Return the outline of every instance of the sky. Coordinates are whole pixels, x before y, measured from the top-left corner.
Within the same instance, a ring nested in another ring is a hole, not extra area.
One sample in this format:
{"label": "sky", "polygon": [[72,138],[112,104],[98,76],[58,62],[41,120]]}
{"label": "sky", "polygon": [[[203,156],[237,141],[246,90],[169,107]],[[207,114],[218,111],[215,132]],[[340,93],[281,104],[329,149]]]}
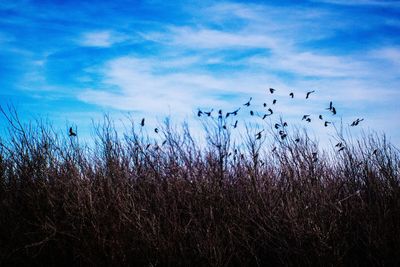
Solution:
{"label": "sky", "polygon": [[[104,114],[110,114],[121,126],[128,113],[137,123],[144,117],[153,128],[168,115],[176,121],[195,121],[198,109],[232,111],[238,108],[243,119],[254,120],[261,118],[249,115],[249,109],[261,116],[265,113],[264,102],[276,112],[268,119],[271,123],[281,117],[293,124],[306,127],[318,136],[329,135],[333,126],[325,128],[318,118],[319,113],[337,126],[342,122],[346,127],[357,118],[364,118],[356,130],[384,132],[393,144],[400,146],[400,1],[378,0],[238,1],[164,1],[154,0],[142,1],[120,0],[114,1],[2,0],[0,4],[0,106],[13,104],[24,121],[46,117],[57,127],[65,129],[72,124],[79,133],[87,133],[93,122],[100,120]],[[331,100],[338,111],[334,116],[326,110]],[[311,124],[300,120],[304,114],[311,114]],[[251,96],[253,105],[247,108],[243,105]],[[309,99],[305,99],[305,92],[315,90]],[[274,94],[269,93],[268,88],[276,88]],[[276,106],[271,104],[272,99],[278,99]],[[289,98],[289,92],[294,92],[295,98]]]}

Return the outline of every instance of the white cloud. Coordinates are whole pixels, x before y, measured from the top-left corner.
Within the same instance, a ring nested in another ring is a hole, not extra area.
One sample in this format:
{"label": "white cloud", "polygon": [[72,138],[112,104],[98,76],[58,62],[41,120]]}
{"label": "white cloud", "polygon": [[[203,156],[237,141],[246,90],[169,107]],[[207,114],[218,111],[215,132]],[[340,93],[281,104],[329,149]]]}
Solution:
{"label": "white cloud", "polygon": [[81,46],[96,47],[109,47],[116,43],[124,41],[126,38],[125,36],[118,34],[116,34],[110,31],[95,31],[97,32],[92,32],[84,33],[81,38],[79,42]]}
{"label": "white cloud", "polygon": [[149,40],[156,41],[169,45],[186,47],[190,48],[207,49],[221,49],[244,48],[266,48],[264,49],[274,48],[280,45],[276,39],[265,35],[255,34],[249,34],[244,31],[233,33],[206,28],[197,29],[190,27],[170,27],[168,33],[157,33],[143,34],[143,37]]}
{"label": "white cloud", "polygon": [[[266,94],[266,88],[275,87],[279,89],[273,97],[277,97],[279,105],[275,107],[277,113],[297,121],[299,114],[323,111],[331,99],[336,103],[341,114],[331,119],[339,122],[341,115],[346,120],[351,120],[353,116],[369,115],[364,124],[371,126],[379,119],[375,109],[396,105],[393,99],[399,99],[398,84],[398,70],[393,67],[399,65],[400,55],[398,47],[383,47],[370,51],[362,50],[339,55],[327,49],[323,51],[305,47],[304,42],[325,37],[337,28],[346,29],[350,25],[345,22],[330,21],[326,28],[314,25],[326,21],[323,15],[330,12],[311,9],[307,10],[293,11],[269,8],[259,5],[229,4],[224,3],[203,10],[202,23],[195,23],[195,26],[168,26],[162,30],[149,33],[142,32],[140,36],[149,41],[161,44],[162,50],[150,56],[126,56],[109,61],[101,67],[102,85],[97,89],[87,89],[78,96],[83,101],[121,110],[134,110],[150,116],[155,116],[167,113],[178,119],[192,112],[198,107],[206,108],[211,107],[227,110],[241,106],[250,95],[258,107],[271,100],[272,96]],[[315,89],[316,93],[312,98],[312,102],[304,103],[304,93],[309,89]],[[238,19],[242,22],[235,30],[223,25]],[[289,91],[295,91],[296,100],[287,99]],[[245,54],[252,49],[262,49],[263,53]],[[224,66],[236,67],[229,74],[224,70]],[[315,128],[320,132],[326,132],[325,127]],[[211,12],[210,17],[212,23],[208,23],[207,12]],[[224,97],[224,94],[231,95],[235,100]],[[313,121],[312,125],[317,125],[319,121]]]}
{"label": "white cloud", "polygon": [[[370,53],[371,57],[378,59],[384,60],[392,64],[398,69],[400,68],[400,47],[382,47],[382,48],[375,50],[371,51]],[[399,76],[400,75],[400,71],[398,71]]]}
{"label": "white cloud", "polygon": [[341,5],[356,6],[374,6],[383,7],[394,8],[398,8],[400,7],[400,3],[398,1],[386,0],[312,0],[315,2],[319,2],[333,4]]}
{"label": "white cloud", "polygon": [[329,55],[321,55],[311,52],[302,52],[288,51],[284,52],[278,51],[274,51],[277,52],[270,57],[253,57],[249,59],[249,63],[260,64],[269,69],[276,69],[292,73],[297,75],[317,77],[358,77],[367,74],[367,71],[363,65],[352,58]]}

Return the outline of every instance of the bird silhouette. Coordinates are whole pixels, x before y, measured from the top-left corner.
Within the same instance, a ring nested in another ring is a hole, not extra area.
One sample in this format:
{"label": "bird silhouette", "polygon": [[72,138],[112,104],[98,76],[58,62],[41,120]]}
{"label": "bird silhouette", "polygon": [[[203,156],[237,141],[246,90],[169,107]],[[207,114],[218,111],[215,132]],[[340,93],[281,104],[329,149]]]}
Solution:
{"label": "bird silhouette", "polygon": [[267,110],[271,113],[268,115],[272,115],[273,114],[273,110],[270,108]]}
{"label": "bird silhouette", "polygon": [[268,105],[265,103],[263,103],[263,106],[266,107]]}
{"label": "bird silhouette", "polygon": [[287,136],[287,134],[285,133],[281,135],[281,139],[284,140]]}
{"label": "bird silhouette", "polygon": [[337,151],[339,152],[345,149],[344,145],[343,147],[342,147]]}
{"label": "bird silhouette", "polygon": [[229,113],[233,115],[236,116],[237,115],[239,110],[241,109],[239,107],[238,109],[232,112]]}
{"label": "bird silhouette", "polygon": [[290,98],[294,98],[294,93],[292,92],[288,95],[292,97]]}
{"label": "bird silhouette", "polygon": [[155,128],[154,131],[156,133],[160,132],[159,131],[158,128]]}
{"label": "bird silhouette", "polygon": [[252,117],[254,114],[254,113],[251,109],[250,114]]}
{"label": "bird silhouette", "polygon": [[249,101],[242,105],[246,106],[250,106],[250,103],[252,99],[252,97],[250,97]]}
{"label": "bird silhouette", "polygon": [[336,115],[337,113],[335,107],[332,107],[332,111],[333,115]]}
{"label": "bird silhouette", "polygon": [[306,120],[310,115],[304,115],[302,118],[302,120]]}
{"label": "bird silhouette", "polygon": [[226,113],[226,117],[228,118],[230,114],[231,115],[236,116],[240,109],[239,107],[237,110],[230,112]]}
{"label": "bird silhouette", "polygon": [[272,103],[274,106],[276,104],[277,100],[275,98]]}
{"label": "bird silhouette", "polygon": [[270,93],[272,94],[277,90],[273,88],[269,88]]}
{"label": "bird silhouette", "polygon": [[377,154],[378,150],[379,149],[375,149],[372,154],[375,155]]}
{"label": "bird silhouette", "polygon": [[198,110],[197,116],[200,117],[203,113],[201,110]]}
{"label": "bird silhouette", "polygon": [[322,120],[323,120],[323,119],[322,115],[319,115],[319,119]]}
{"label": "bird silhouette", "polygon": [[283,125],[283,127],[287,127],[288,126],[287,122],[284,122]]}
{"label": "bird silhouette", "polygon": [[145,118],[144,117],[141,121],[141,124],[139,124],[143,127],[145,124]]}
{"label": "bird silhouette", "polygon": [[238,121],[237,119],[233,125],[232,124],[233,128],[236,128],[238,123]]}
{"label": "bird silhouette", "polygon": [[336,144],[335,147],[342,147],[344,145],[342,144],[344,143],[340,142]]}
{"label": "bird silhouette", "polygon": [[310,91],[306,93],[306,99],[308,99],[311,93],[314,93],[316,91],[312,90],[314,91]]}
{"label": "bird silhouette", "polygon": [[202,112],[205,114],[209,117],[210,117],[213,110],[212,108],[211,111],[207,112]]}
{"label": "bird silhouette", "polygon": [[221,108],[218,112],[220,120],[222,117],[222,112]]}
{"label": "bird silhouette", "polygon": [[255,135],[256,137],[256,139],[260,139],[261,137],[261,133],[265,130],[262,130]]}
{"label": "bird silhouette", "polygon": [[364,120],[365,119],[361,119],[357,118],[355,121],[354,120],[350,126],[357,126],[360,122]]}
{"label": "bird silhouette", "polygon": [[299,142],[300,140],[300,138],[296,138],[295,141],[295,142]]}
{"label": "bird silhouette", "polygon": [[69,129],[69,136],[72,137],[77,136],[77,135],[73,130],[71,126]]}
{"label": "bird silhouette", "polygon": [[307,118],[306,121],[310,123],[311,122],[311,118]]}
{"label": "bird silhouette", "polygon": [[277,123],[274,125],[275,129],[278,129],[280,126],[281,125]]}
{"label": "bird silhouette", "polygon": [[330,104],[328,108],[325,109],[332,111],[333,105],[332,101],[330,101]]}
{"label": "bird silhouette", "polygon": [[332,122],[326,121],[325,120],[324,126],[327,127],[329,123],[330,124]]}
{"label": "bird silhouette", "polygon": [[285,134],[285,131],[281,130],[279,131],[279,135],[281,135]]}

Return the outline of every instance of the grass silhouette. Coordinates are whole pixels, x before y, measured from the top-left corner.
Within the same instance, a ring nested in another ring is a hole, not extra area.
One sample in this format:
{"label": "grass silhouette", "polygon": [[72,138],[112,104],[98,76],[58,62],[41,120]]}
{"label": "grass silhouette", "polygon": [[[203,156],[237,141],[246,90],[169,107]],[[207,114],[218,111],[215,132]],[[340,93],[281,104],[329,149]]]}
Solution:
{"label": "grass silhouette", "polygon": [[[231,137],[232,124],[217,118],[205,125],[206,146],[195,141],[187,127],[176,131],[167,120],[157,133],[164,138],[162,142],[150,138],[137,125],[124,135],[118,135],[109,117],[96,130],[97,135],[92,146],[81,144],[78,138],[60,135],[49,125],[38,122],[23,126],[16,113],[11,111],[7,116],[11,131],[0,140],[0,266],[34,265],[59,266],[89,265],[94,266],[221,266],[309,265],[334,266],[347,265],[362,266],[367,265],[394,266],[400,264],[400,168],[399,151],[387,142],[385,136],[367,135],[358,140],[348,140],[340,135],[336,137],[342,144],[340,153],[337,148],[323,150],[303,131],[284,131],[288,135],[284,139],[274,131],[255,134],[249,129],[242,146],[235,145]],[[273,143],[266,142],[266,135],[273,136]]]}

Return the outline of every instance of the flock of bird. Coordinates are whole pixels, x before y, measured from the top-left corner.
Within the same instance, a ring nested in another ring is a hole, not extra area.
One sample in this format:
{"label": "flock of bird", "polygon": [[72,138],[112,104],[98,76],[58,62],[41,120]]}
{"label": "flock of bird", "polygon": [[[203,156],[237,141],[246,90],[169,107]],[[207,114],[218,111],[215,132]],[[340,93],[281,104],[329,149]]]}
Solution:
{"label": "flock of bird", "polygon": [[[282,141],[288,136],[286,130],[284,129],[288,126],[287,122],[274,123],[274,127],[277,131]],[[259,116],[263,120],[270,116],[274,114],[274,110],[267,105],[264,101],[263,106],[266,110],[265,114],[260,115],[252,110],[249,111],[251,116]],[[231,116],[237,116],[242,109],[242,106],[233,111],[223,114],[221,108],[218,112],[218,118],[221,119],[225,117],[225,119]],[[198,117],[206,116],[208,117],[212,117],[213,109],[206,111],[199,109],[197,113]],[[331,115],[336,115],[337,111],[333,104],[330,100],[329,107],[325,108],[333,114]],[[318,117],[323,123],[324,127],[328,127],[332,122],[324,119],[321,113]],[[304,114],[301,120],[309,123],[312,121],[311,114]],[[352,122],[349,126],[356,126],[365,119],[362,118],[358,118]],[[246,108],[252,107],[252,103],[253,98],[251,96],[248,101],[242,105]],[[345,149],[345,147],[342,142],[338,142],[335,147],[337,147],[339,152]],[[69,137],[76,137],[78,133],[76,133],[71,126],[69,129]],[[256,140],[261,139],[264,129],[255,134]],[[306,91],[305,99],[309,99],[311,95],[316,91],[312,90],[307,92]],[[273,88],[269,88],[269,92],[272,96],[277,90]],[[145,126],[145,118],[142,118],[140,124],[141,128]],[[238,120],[235,121],[231,126],[236,129],[238,125]],[[295,96],[293,92],[289,92],[289,97],[293,99]],[[277,99],[272,99],[272,105],[277,105]],[[156,127],[153,132],[157,133],[160,131]],[[300,137],[293,140],[296,142],[300,142]],[[227,129],[227,125],[223,125],[223,129]]]}
{"label": "flock of bird", "polygon": [[[266,111],[261,115],[252,110],[248,111],[251,116],[255,116],[257,115],[263,120],[270,116],[274,114],[274,110],[270,107],[268,107],[268,104],[264,102],[263,105]],[[288,126],[288,122],[283,122],[279,123],[275,123],[274,127],[277,131],[282,141],[288,136],[284,128]],[[212,109],[209,111],[204,111],[199,109],[196,116],[200,117],[204,116],[211,117],[214,110]],[[337,115],[337,111],[331,100],[329,105],[326,109],[333,115]],[[328,127],[332,122],[324,119],[324,118],[320,113],[317,119],[321,120],[324,127]],[[235,110],[225,114],[225,118],[232,116],[237,116],[242,107],[240,107]],[[312,120],[311,114],[304,114],[301,120],[310,123]],[[252,104],[253,97],[250,97],[248,101],[242,105],[246,108],[249,108]],[[356,126],[365,119],[358,118],[349,125],[351,126]],[[312,90],[305,93],[305,99],[310,99],[311,94],[315,93],[315,90]],[[255,134],[255,139],[261,139],[264,129]],[[338,143],[336,147],[341,151],[346,147],[342,143]],[[218,110],[218,118],[221,119],[224,117],[222,110]],[[272,96],[277,90],[273,88],[269,88],[269,92]],[[295,95],[292,91],[288,94],[291,99],[295,98]],[[272,105],[277,105],[277,99],[272,99]],[[238,125],[238,120],[231,126],[235,129]],[[293,140],[296,142],[300,142],[299,137]],[[226,125],[223,125],[223,128],[226,129]]]}

